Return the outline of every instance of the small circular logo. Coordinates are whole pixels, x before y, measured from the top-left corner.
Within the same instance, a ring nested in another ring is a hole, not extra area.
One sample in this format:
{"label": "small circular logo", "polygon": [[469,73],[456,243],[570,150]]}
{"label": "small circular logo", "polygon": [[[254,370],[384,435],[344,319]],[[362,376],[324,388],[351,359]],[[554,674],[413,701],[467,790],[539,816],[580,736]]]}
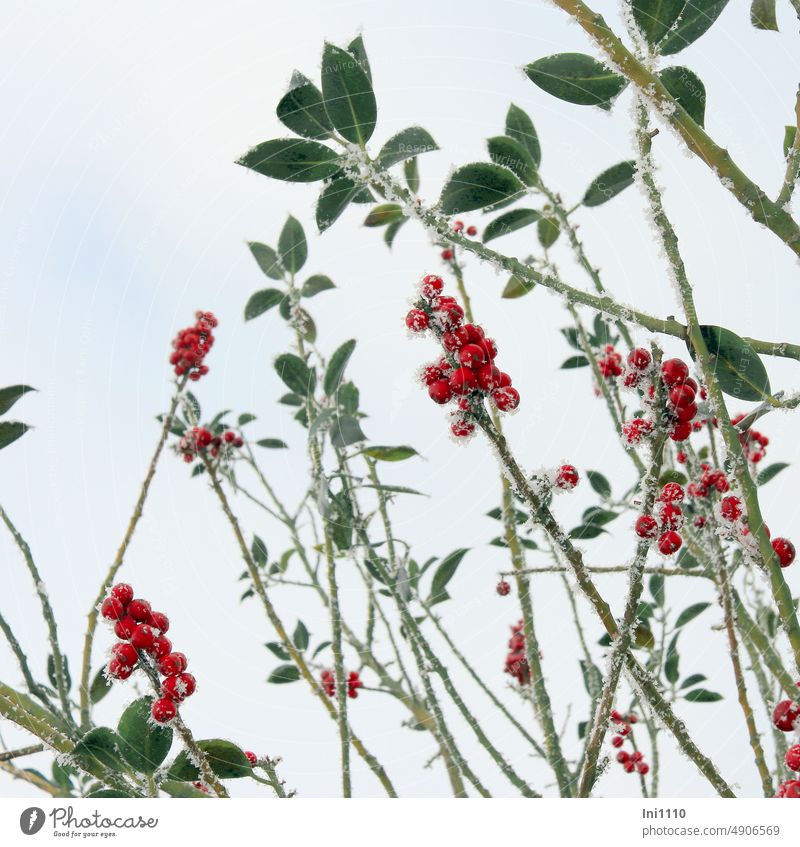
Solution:
{"label": "small circular logo", "polygon": [[39,832],[43,827],[45,820],[45,813],[41,808],[35,807],[31,807],[24,810],[20,817],[20,825],[21,831],[27,835],[33,835]]}

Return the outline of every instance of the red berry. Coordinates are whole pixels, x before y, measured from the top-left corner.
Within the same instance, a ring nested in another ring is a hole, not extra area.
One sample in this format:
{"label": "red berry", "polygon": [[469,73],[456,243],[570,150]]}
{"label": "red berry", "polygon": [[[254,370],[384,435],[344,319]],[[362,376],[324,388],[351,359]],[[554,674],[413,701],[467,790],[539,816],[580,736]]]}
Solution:
{"label": "red berry", "polygon": [[124,664],[116,658],[112,658],[109,662],[106,669],[108,676],[114,679],[121,680],[127,679],[133,672],[134,668],[133,666]]}
{"label": "red berry", "polygon": [[505,580],[500,580],[495,588],[499,596],[506,596],[511,592],[511,587],[509,583]]}
{"label": "red berry", "polygon": [[675,531],[671,530],[666,532],[665,532],[659,537],[658,544],[659,551],[664,555],[670,555],[676,552],[682,546],[682,537]]}
{"label": "red berry", "polygon": [[682,408],[694,404],[695,400],[695,389],[685,383],[677,385],[670,390],[669,395],[669,400],[672,405],[677,408]]}
{"label": "red berry", "polygon": [[155,700],[152,706],[152,715],[154,720],[159,723],[167,723],[176,717],[177,713],[177,708],[174,702],[166,697]]}
{"label": "red berry", "polygon": [[658,534],[658,524],[655,518],[650,515],[642,515],[636,520],[635,529],[636,533],[639,537],[647,539],[654,539]]}
{"label": "red berry", "polygon": [[253,752],[249,751],[244,751],[246,757],[252,766],[255,767],[258,761],[257,757]]}
{"label": "red berry", "polygon": [[635,724],[639,721],[638,720],[637,716],[633,713],[632,713],[628,715],[627,720],[630,724]]}
{"label": "red berry", "polygon": [[672,440],[677,442],[686,440],[690,435],[692,431],[692,425],[687,422],[676,423],[670,433],[670,437]]}
{"label": "red berry", "polygon": [[671,387],[686,380],[689,376],[689,371],[687,366],[682,360],[674,358],[675,359],[669,359],[663,362],[661,368],[662,379],[666,385]]}
{"label": "red berry", "polygon": [[627,751],[621,750],[616,754],[616,759],[619,763],[623,764],[627,763],[630,759],[630,755]]}
{"label": "red berry", "polygon": [[155,639],[155,635],[151,627],[147,624],[139,624],[134,630],[130,638],[130,643],[137,649],[148,651],[152,649]]}
{"label": "red berry", "polygon": [[163,612],[152,612],[148,623],[154,628],[160,630],[161,633],[166,633],[169,629],[169,619]]}
{"label": "red berry", "polygon": [[149,602],[141,599],[135,599],[131,601],[126,612],[137,622],[146,622],[149,620],[152,610]]}
{"label": "red berry", "polygon": [[787,750],[785,757],[786,767],[793,771],[800,771],[800,744],[795,744]]}
{"label": "red berry", "polygon": [[454,223],[452,228],[454,232],[459,233],[464,230],[464,223],[460,220],[456,220]]}
{"label": "red berry", "polygon": [[669,482],[664,485],[659,496],[659,500],[666,503],[677,503],[683,501],[685,494],[683,487],[679,483],[673,482]]}
{"label": "red berry", "polygon": [[772,542],[772,546],[779,560],[780,566],[783,568],[787,567],[793,563],[796,553],[793,543],[787,539],[780,537],[776,537]]}
{"label": "red berry", "polygon": [[778,792],[776,793],[775,797],[786,798],[800,798],[800,780],[787,780],[779,786]]}
{"label": "red berry", "polygon": [[473,225],[471,225],[467,227],[466,232],[468,236],[473,237],[478,234],[477,233],[477,228]]}
{"label": "red berry", "polygon": [[[516,389],[509,385],[509,386],[497,388],[493,393],[492,397],[498,409],[502,411],[510,411],[517,408],[520,401],[520,397],[519,393]],[[503,375],[501,373],[501,380]]]}
{"label": "red berry", "polygon": [[487,355],[489,359],[494,360],[496,357],[498,352],[496,343],[494,339],[488,338],[484,338],[481,344]]}
{"label": "red berry", "polygon": [[159,663],[159,668],[162,675],[167,676],[173,676],[181,673],[187,668],[187,660],[184,654],[179,652],[174,652],[165,656]]}
{"label": "red berry", "polygon": [[109,620],[119,621],[125,614],[125,608],[122,602],[115,597],[108,597],[103,600],[101,607],[101,615],[105,618]]}
{"label": "red berry", "polygon": [[429,387],[429,395],[433,401],[439,404],[445,404],[452,398],[452,392],[448,380],[441,379],[433,383]]}
{"label": "red berry", "polygon": [[648,350],[641,348],[636,348],[629,353],[627,361],[630,366],[640,371],[647,369],[651,362],[651,356]]}
{"label": "red berry", "polygon": [[575,488],[579,481],[579,475],[574,466],[565,464],[560,467],[555,480],[555,485],[561,489],[566,490],[571,490]]}
{"label": "red berry", "polygon": [[641,751],[634,751],[631,756],[632,760],[636,762],[642,761],[643,757],[643,755]]}
{"label": "red berry", "polygon": [[426,275],[421,282],[421,295],[427,299],[432,299],[438,295],[442,290],[444,285],[443,280],[438,275]]}
{"label": "red berry", "polygon": [[459,438],[471,435],[475,429],[475,424],[461,417],[457,417],[451,424],[451,431],[454,436]]}
{"label": "red berry", "polygon": [[138,654],[136,648],[131,644],[124,642],[116,643],[112,648],[112,657],[124,665],[133,666],[138,662]]}
{"label": "red berry", "polygon": [[780,730],[785,732],[789,732],[795,729],[795,725],[800,715],[800,705],[790,700],[782,700],[774,708],[772,717],[774,725]]}
{"label": "red berry", "polygon": [[661,509],[660,513],[661,525],[662,529],[669,530],[679,530],[683,524],[683,516],[681,507],[673,503],[665,503]]}
{"label": "red berry", "polygon": [[475,368],[483,364],[486,360],[486,355],[482,347],[474,343],[470,343],[462,346],[458,353],[458,359],[463,366],[471,368]]}
{"label": "red berry", "polygon": [[476,376],[478,385],[483,391],[490,392],[500,386],[500,381],[501,373],[498,368],[491,364],[485,364],[477,369]]}
{"label": "red berry", "polygon": [[176,702],[181,702],[193,694],[196,688],[196,681],[194,676],[190,673],[180,673],[179,675],[169,676],[162,682],[162,692]]}
{"label": "red berry", "polygon": [[449,380],[449,386],[453,394],[462,395],[466,394],[475,389],[477,385],[476,377],[473,371],[466,367],[461,367],[454,370]]}
{"label": "red berry", "polygon": [[150,651],[153,656],[156,660],[160,660],[169,654],[172,650],[172,642],[165,636],[155,637],[153,646]]}
{"label": "red berry", "polygon": [[649,765],[644,762],[638,762],[636,766],[638,773],[644,776],[649,772]]}
{"label": "red berry", "polygon": [[411,309],[408,313],[405,319],[406,326],[413,332],[421,332],[428,328],[429,322],[429,318],[426,312],[419,309]]}
{"label": "red berry", "polygon": [[129,615],[126,615],[115,624],[114,631],[117,636],[122,639],[129,640],[133,632],[137,625],[136,621]]}
{"label": "red berry", "polygon": [[623,764],[623,768],[626,773],[630,773],[634,772],[636,768],[636,764],[632,761],[628,761]]}
{"label": "red berry", "polygon": [[611,741],[612,745],[616,748],[621,747],[624,742],[624,738],[619,735],[614,735]]}
{"label": "red berry", "polygon": [[676,408],[674,414],[679,424],[691,422],[694,418],[698,411],[697,406],[694,403]]}
{"label": "red berry", "polygon": [[720,512],[723,518],[732,522],[738,520],[742,515],[742,507],[740,498],[733,496],[727,496],[722,499],[720,506]]}
{"label": "red berry", "polygon": [[441,258],[446,261],[452,260],[453,256],[453,251],[447,247],[446,249],[442,250],[441,254]]}
{"label": "red berry", "polygon": [[110,595],[116,598],[125,605],[129,604],[133,598],[133,589],[129,584],[123,583],[118,583],[111,588]]}

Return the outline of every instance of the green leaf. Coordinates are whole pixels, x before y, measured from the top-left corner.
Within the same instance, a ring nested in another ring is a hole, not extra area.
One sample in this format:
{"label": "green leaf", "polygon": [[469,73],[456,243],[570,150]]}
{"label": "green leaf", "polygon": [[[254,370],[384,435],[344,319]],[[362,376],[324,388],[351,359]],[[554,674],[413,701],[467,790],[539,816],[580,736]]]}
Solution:
{"label": "green leaf", "polygon": [[96,674],[91,682],[89,692],[90,701],[93,705],[99,702],[110,692],[112,686],[105,673],[105,669],[101,668]]}
{"label": "green leaf", "polygon": [[535,288],[535,283],[523,279],[513,274],[509,279],[501,295],[505,299],[515,299],[523,296],[531,291]]}
{"label": "green leaf", "polygon": [[268,642],[265,646],[278,658],[284,661],[290,661],[290,655],[281,643],[277,642]]}
{"label": "green leaf", "polygon": [[601,205],[614,197],[633,183],[636,170],[636,161],[624,161],[607,169],[592,181],[585,193],[582,202],[584,206],[593,207]]}
{"label": "green leaf", "polygon": [[211,799],[211,795],[207,792],[194,787],[193,783],[174,780],[166,780],[159,785],[159,788],[172,797],[179,798]]}
{"label": "green leaf", "polygon": [[288,90],[279,102],[276,111],[278,117],[284,125],[297,134],[312,139],[321,139],[330,137],[333,128],[324,106],[321,92],[311,81],[298,71],[294,71]]}
{"label": "green leaf", "polygon": [[343,138],[363,148],[373,133],[377,117],[377,106],[368,71],[353,54],[327,42],[323,50],[321,74],[323,99],[326,111],[335,128]]}
{"label": "green leaf", "polygon": [[137,699],[126,708],[119,720],[118,731],[120,738],[119,746],[120,752],[125,759],[137,772],[151,774],[161,765],[169,752],[173,738],[172,728],[154,723],[151,718],[153,698],[148,696]]}
{"label": "green leaf", "polygon": [[581,517],[584,524],[593,524],[597,526],[603,526],[619,517],[619,513],[603,509],[597,506],[593,506],[586,509]]}
{"label": "green leaf", "polygon": [[627,84],[624,78],[590,56],[577,53],[563,53],[542,58],[526,66],[525,72],[531,81],[546,92],[560,99],[579,105],[592,105],[607,109]]}
{"label": "green leaf", "polygon": [[106,727],[97,727],[84,734],[76,745],[72,754],[77,761],[89,764],[96,762],[114,771],[121,771],[126,768],[120,757],[119,738],[114,731]]}
{"label": "green leaf", "polygon": [[663,607],[665,599],[665,578],[663,574],[652,574],[649,580],[649,590],[651,595],[659,607]]}
{"label": "green leaf", "polygon": [[394,203],[377,205],[368,214],[363,225],[369,227],[376,227],[388,225],[397,222],[402,221],[404,218],[402,207]]}
{"label": "green leaf", "polygon": [[314,658],[325,649],[330,646],[331,646],[332,642],[328,640],[320,643],[314,650],[312,654],[312,658]]}
{"label": "green leaf", "polygon": [[[47,672],[48,678],[54,688],[58,689],[56,674],[55,660],[53,655],[49,654],[47,660]],[[66,656],[62,656],[62,667],[64,676],[64,680],[67,691],[71,688],[71,678],[69,670],[68,660]]]}
{"label": "green leaf", "polygon": [[15,422],[0,422],[0,450],[8,446],[22,436],[29,430],[29,426],[23,423],[14,421]]}
{"label": "green leaf", "polygon": [[284,300],[285,295],[277,289],[264,289],[253,294],[249,299],[245,307],[244,316],[246,321],[252,320],[278,305]]}
{"label": "green leaf", "polygon": [[340,163],[338,154],[330,148],[315,141],[290,139],[276,139],[261,143],[237,160],[237,164],[272,178],[292,182],[311,182],[329,178],[339,171]]}
{"label": "green leaf", "polygon": [[92,791],[85,795],[86,798],[99,798],[103,799],[118,798],[123,798],[127,799],[132,798],[136,795],[115,789],[98,789]]}
{"label": "green leaf", "polygon": [[330,436],[331,444],[336,448],[340,449],[366,440],[366,436],[361,429],[360,424],[357,418],[347,415],[341,415],[333,419],[330,431]]}
{"label": "green leaf", "polygon": [[587,692],[592,701],[599,699],[603,686],[603,678],[599,669],[593,663],[589,663],[584,660],[579,660],[584,683]]}
{"label": "green leaf", "polygon": [[316,207],[316,222],[320,233],[326,230],[336,221],[351,202],[371,202],[372,196],[368,189],[346,177],[336,177],[324,187],[318,199]]}
{"label": "green leaf", "polygon": [[248,246],[261,269],[269,278],[279,280],[283,278],[283,272],[277,252],[272,248],[264,244],[257,242],[248,242]]}
{"label": "green leaf", "polygon": [[541,245],[546,249],[552,246],[558,238],[560,233],[560,224],[557,218],[553,217],[541,217],[537,224],[537,234]]}
{"label": "green leaf", "polygon": [[[205,754],[211,768],[219,778],[226,779],[247,777],[252,775],[252,768],[243,751],[236,745],[231,742],[220,739],[208,739],[197,742],[198,746]],[[167,778],[172,781],[187,782],[194,781],[199,778],[199,772],[197,766],[190,761],[186,751],[182,751],[175,759],[167,774]]]}
{"label": "green leaf", "polygon": [[451,553],[442,560],[433,575],[429,600],[430,605],[441,602],[449,596],[445,590],[446,587],[454,575],[465,555],[469,552],[469,548],[460,548]]}
{"label": "green leaf", "polygon": [[637,26],[650,45],[657,45],[674,24],[687,0],[631,0],[631,10]]}
{"label": "green leaf", "polygon": [[541,150],[538,136],[532,121],[526,112],[519,107],[512,103],[509,107],[506,117],[505,126],[505,134],[520,143],[527,150],[537,170],[541,161]]}
{"label": "green leaf", "polygon": [[679,66],[672,66],[661,71],[658,75],[660,80],[679,105],[684,108],[691,118],[700,126],[704,126],[704,122],[706,103],[706,89],[701,79],[692,71],[685,67]]}
{"label": "green leaf", "polygon": [[263,567],[267,564],[268,558],[268,553],[267,546],[259,536],[254,534],[253,540],[251,546],[251,555],[253,559],[258,566]]}
{"label": "green leaf", "polygon": [[675,649],[667,651],[667,654],[664,666],[664,675],[668,682],[675,684],[679,678],[679,655]]}
{"label": "green leaf", "polygon": [[658,480],[658,485],[662,487],[669,482],[675,482],[681,485],[685,485],[687,482],[687,478],[685,474],[673,469],[668,469],[662,473]]}
{"label": "green leaf", "polygon": [[275,359],[275,368],[280,378],[289,389],[300,396],[305,397],[313,393],[316,387],[316,379],[314,371],[308,367],[304,361],[294,354],[282,354]]}
{"label": "green leaf", "polygon": [[361,483],[361,488],[369,488],[384,492],[388,494],[410,494],[420,496],[429,496],[417,490],[403,486],[389,485],[374,485],[365,483]]}
{"label": "green leaf", "polygon": [[524,191],[524,186],[512,172],[495,164],[483,163],[471,163],[456,169],[443,189],[439,201],[442,214],[451,215],[481,209],[509,199]]}
{"label": "green leaf", "polygon": [[383,168],[388,168],[395,164],[426,152],[438,150],[438,146],[430,134],[420,126],[413,126],[399,132],[390,138],[382,147],[377,158],[378,165]]}
{"label": "green leaf", "polygon": [[643,649],[652,650],[655,646],[655,639],[650,629],[642,623],[636,627],[634,634],[634,646]]}
{"label": "green leaf", "polygon": [[560,331],[564,336],[569,345],[578,350],[582,349],[579,339],[578,330],[574,327],[567,327],[560,330]]}
{"label": "green leaf", "polygon": [[698,674],[693,674],[688,677],[681,683],[680,688],[683,689],[691,687],[699,683],[700,682],[705,681],[707,677],[703,674],[697,673]]}
{"label": "green leaf", "polygon": [[586,474],[590,485],[594,491],[604,498],[608,498],[611,496],[612,490],[611,486],[607,478],[602,473],[591,470],[587,470]]}
{"label": "green leaf", "polygon": [[489,223],[483,232],[483,242],[486,243],[494,239],[511,233],[534,223],[540,219],[541,215],[538,210],[526,208],[517,208],[499,216]]}
{"label": "green leaf", "polygon": [[398,462],[419,455],[415,449],[409,446],[374,446],[364,449],[363,453],[373,459],[379,461]]}
{"label": "green leaf", "polygon": [[775,31],[779,30],[776,14],[776,0],[752,0],[750,11],[750,19],[753,26],[758,29]]}
{"label": "green leaf", "polygon": [[721,694],[702,688],[697,688],[687,692],[684,696],[684,699],[690,702],[715,702],[723,699]]}
{"label": "green leaf", "polygon": [[420,182],[418,164],[416,157],[411,159],[406,160],[403,167],[405,179],[411,193],[415,195],[418,194]]}
{"label": "green leaf", "polygon": [[711,605],[709,602],[700,602],[689,606],[682,611],[675,622],[676,629],[684,626],[703,612]]}
{"label": "green leaf", "polygon": [[677,563],[680,568],[687,569],[692,569],[700,566],[700,562],[690,553],[685,546],[678,554]]}
{"label": "green leaf", "polygon": [[696,0],[685,0],[683,7],[674,25],[660,42],[659,47],[662,55],[673,55],[688,46],[698,39],[712,26],[727,4],[728,0],[705,0],[701,3]]}
{"label": "green leaf", "polygon": [[763,469],[757,476],[757,483],[759,486],[764,485],[773,479],[776,475],[789,466],[789,463],[777,462],[779,463],[774,463]]}
{"label": "green leaf", "polygon": [[797,133],[797,126],[785,126],[783,149],[784,157],[787,157],[794,144]]}
{"label": "green leaf", "polygon": [[348,45],[347,49],[349,53],[355,57],[371,82],[372,82],[372,77],[370,65],[362,35],[357,35]]}
{"label": "green leaf", "polygon": [[574,369],[589,366],[589,360],[583,355],[575,355],[570,357],[569,357],[564,361],[560,367],[562,369]]}
{"label": "green leaf", "polygon": [[[731,331],[718,326],[702,325],[700,330],[711,355],[711,363],[720,388],[725,393],[740,400],[751,401],[763,400],[771,391],[768,374],[759,356],[748,343]],[[694,358],[694,350],[690,347],[690,352]]]}
{"label": "green leaf", "polygon": [[322,292],[328,290],[335,288],[335,286],[331,279],[325,275],[319,274],[315,274],[308,278],[301,289],[301,295],[308,298],[313,297]]}
{"label": "green leaf", "polygon": [[487,145],[490,158],[496,164],[506,168],[511,171],[527,186],[533,185],[536,177],[536,165],[525,147],[519,142],[507,136],[495,136],[487,140]]}
{"label": "green leaf", "polygon": [[331,357],[325,373],[323,385],[324,391],[327,396],[332,396],[337,389],[342,379],[348,363],[356,345],[356,340],[348,340],[337,349]]}
{"label": "green leaf", "polygon": [[384,233],[384,243],[391,249],[393,245],[393,242],[399,230],[406,222],[408,218],[402,218],[402,219],[389,224]]}
{"label": "green leaf", "polygon": [[303,228],[299,221],[290,214],[279,236],[278,251],[282,265],[291,274],[297,273],[302,268],[306,261],[308,252],[307,242]]}
{"label": "green leaf", "polygon": [[26,393],[37,390],[27,385],[15,385],[0,389],[0,415],[4,414]]}
{"label": "green leaf", "polygon": [[293,642],[298,651],[303,652],[308,646],[310,638],[309,632],[304,623],[299,619],[292,637]]}
{"label": "green leaf", "polygon": [[273,438],[267,438],[256,441],[257,446],[269,449],[287,449],[288,445],[282,440]]}
{"label": "green leaf", "polygon": [[593,523],[582,524],[573,528],[569,533],[570,538],[578,540],[589,540],[597,537],[606,532],[603,528]]}
{"label": "green leaf", "polygon": [[275,669],[270,675],[267,680],[268,683],[281,684],[290,683],[299,680],[300,676],[299,670],[294,664],[289,665],[282,665]]}
{"label": "green leaf", "polygon": [[336,399],[339,407],[342,412],[349,415],[355,415],[358,409],[359,403],[359,392],[356,386],[351,382],[346,382],[341,384],[336,394]]}

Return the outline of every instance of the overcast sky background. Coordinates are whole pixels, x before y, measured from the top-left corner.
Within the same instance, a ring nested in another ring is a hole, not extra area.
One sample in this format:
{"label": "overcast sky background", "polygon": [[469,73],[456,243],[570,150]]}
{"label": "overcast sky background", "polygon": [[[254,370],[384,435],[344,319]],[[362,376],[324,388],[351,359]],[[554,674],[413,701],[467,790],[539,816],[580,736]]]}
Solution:
{"label": "overcast sky background", "polygon": [[[286,327],[272,314],[245,326],[241,315],[246,298],[266,282],[244,245],[249,239],[274,244],[287,212],[296,215],[312,235],[315,188],[275,183],[232,164],[254,143],[286,134],[273,112],[294,67],[316,79],[323,38],[344,44],[361,30],[369,52],[379,107],[374,150],[397,130],[418,122],[430,131],[443,150],[421,157],[422,197],[433,202],[450,166],[486,157],[484,139],[501,132],[510,101],[530,112],[541,136],[544,178],[572,204],[601,170],[631,156],[630,94],[624,93],[610,114],[557,101],[530,84],[520,66],[552,52],[593,50],[580,30],[547,2],[378,3],[297,0],[293,3],[52,3],[10,1],[0,31],[0,334],[0,386],[24,381],[40,390],[17,404],[13,414],[36,428],[1,456],[2,503],[30,542],[52,596],[64,645],[77,672],[86,612],[124,531],[158,431],[154,417],[169,402],[168,342],[199,307],[219,315],[218,339],[197,392],[204,408],[253,412],[252,437],[283,437],[292,449],[265,455],[270,477],[290,501],[302,490],[306,464],[303,433],[275,400],[284,392],[270,362],[291,343]],[[424,490],[431,498],[405,498],[395,508],[395,530],[413,542],[418,560],[470,546],[441,615],[459,645],[522,721],[532,722],[502,673],[509,625],[519,617],[516,600],[495,596],[496,571],[507,566],[503,551],[487,546],[498,526],[482,515],[499,503],[497,470],[486,444],[477,439],[464,449],[449,441],[445,417],[414,384],[415,369],[434,354],[431,342],[409,343],[401,321],[414,283],[423,272],[440,269],[436,251],[413,222],[402,229],[391,254],[375,231],[362,229],[363,207],[349,211],[326,235],[311,239],[307,272],[326,272],[339,286],[310,302],[326,352],[353,336],[359,340],[350,371],[361,390],[365,432],[374,443],[410,443],[425,457],[385,468],[386,481]],[[165,455],[121,576],[172,618],[171,638],[189,657],[199,690],[181,712],[198,737],[227,737],[254,751],[284,758],[281,774],[303,796],[332,796],[339,792],[338,744],[333,725],[303,684],[267,686],[264,680],[276,662],[262,645],[274,637],[256,603],[238,604],[240,555],[209,490],[171,455]],[[542,289],[517,302],[499,299],[506,278],[472,261],[466,275],[479,319],[499,342],[501,364],[522,392],[522,407],[506,430],[525,467],[553,466],[563,460],[604,472],[622,493],[633,477],[586,371],[557,370],[570,351],[557,329],[568,322],[560,302]],[[774,236],[754,225],[708,170],[663,131],[654,145],[703,321],[762,338],[797,341],[798,267],[791,254]],[[708,34],[676,59],[700,74],[708,91],[707,128],[769,193],[776,194],[783,174],[782,129],[792,118],[800,51],[799,28],[788,3],[779,3],[781,34],[752,30],[745,3],[733,2]],[[588,252],[616,297],[659,315],[680,314],[635,187],[601,208],[577,213]],[[726,698],[720,705],[679,704],[678,713],[742,794],[758,795],[758,784],[730,677],[718,611],[711,609],[684,633],[683,673],[705,672]],[[422,768],[435,751],[431,736],[403,728],[406,712],[387,696],[367,692],[351,705],[354,726],[385,765],[403,796],[448,796],[441,762]],[[579,754],[575,725],[587,712],[568,604],[558,577],[542,577],[534,585],[538,629],[559,725],[573,703],[564,745],[570,756]],[[19,552],[0,534],[0,602],[38,672],[44,673],[45,633]],[[488,734],[540,790],[551,778],[510,727],[454,668]],[[774,533],[799,539],[795,465],[763,490],[763,511]],[[711,789],[663,735],[662,794],[707,796]],[[288,625],[301,616],[319,642],[330,627],[319,607],[299,589],[275,592]],[[776,413],[762,423],[771,440],[768,461],[796,462],[797,422]],[[620,520],[614,535],[584,543],[591,563],[625,562],[633,549],[633,533]],[[514,794],[454,715],[466,754],[494,793]],[[276,556],[288,546],[282,533],[239,498],[234,504],[249,532],[258,531]],[[667,604],[676,611],[713,595],[703,582],[689,579],[667,584]],[[557,502],[557,515],[570,527],[593,498],[586,484]],[[634,793],[634,780],[614,764],[597,789],[605,797]],[[133,688],[123,684],[97,708],[97,719],[114,725]],[[767,361],[774,389],[800,385],[797,362]],[[359,622],[366,605],[357,583],[344,577],[343,606]],[[589,288],[561,241],[552,253],[568,281]],[[496,242],[506,252],[527,256],[532,229]],[[378,796],[380,787],[355,758],[355,792]],[[20,685],[19,671],[6,647],[0,648],[0,679]],[[625,582],[605,577],[600,587],[619,608]],[[601,634],[584,601],[579,600],[592,644]],[[28,795],[26,786],[2,779],[3,795]],[[595,7],[619,24],[617,3],[597,1]],[[96,664],[112,638],[102,629],[96,641]],[[260,788],[239,782],[233,793],[263,797]],[[26,737],[3,726],[9,746]],[[797,592],[798,564],[786,576]],[[46,755],[29,760],[44,769]]]}

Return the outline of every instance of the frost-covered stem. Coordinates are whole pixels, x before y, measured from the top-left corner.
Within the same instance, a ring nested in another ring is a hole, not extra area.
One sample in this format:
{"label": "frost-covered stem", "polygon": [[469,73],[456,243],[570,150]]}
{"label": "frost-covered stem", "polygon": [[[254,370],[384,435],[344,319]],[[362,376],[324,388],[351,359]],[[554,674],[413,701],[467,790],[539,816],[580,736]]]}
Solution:
{"label": "frost-covered stem", "polygon": [[45,748],[45,744],[34,744],[26,747],[8,751],[0,752],[0,762],[6,762],[29,755],[32,755],[43,751]]}
{"label": "frost-covered stem", "polygon": [[[557,522],[549,509],[536,494],[513,456],[503,435],[495,430],[486,417],[479,419],[479,424],[497,451],[500,460],[529,507],[532,519],[541,525],[567,560],[579,586],[595,611],[613,642],[619,635],[619,629],[608,604],[599,593],[584,564],[580,553]],[[655,714],[673,734],[679,746],[722,797],[731,797],[735,796],[710,759],[702,753],[661,693],[651,674],[641,666],[629,650],[624,659],[629,676],[639,688]]]}
{"label": "frost-covered stem", "polygon": [[[337,710],[328,699],[314,677],[303,656],[295,647],[267,592],[243,535],[237,518],[232,510],[215,470],[207,458],[203,457],[212,487],[228,520],[254,586],[256,593],[261,601],[268,618],[284,647],[301,674],[328,712],[332,719],[338,723]],[[392,783],[381,764],[367,749],[358,737],[351,730],[350,737],[353,747],[373,772],[391,798],[397,795]]]}
{"label": "frost-covered stem", "polygon": [[[700,571],[688,570],[676,567],[663,567],[653,566],[644,568],[644,574],[656,574],[668,577],[680,577],[709,578],[707,574]],[[625,565],[617,565],[613,566],[586,566],[586,572],[593,574],[603,574],[628,573],[629,567]],[[562,574],[570,571],[569,568],[559,565],[541,566],[525,568],[525,573],[530,575],[550,573],[558,573]],[[502,571],[501,576],[512,576],[514,571]]]}
{"label": "frost-covered stem", "polygon": [[[795,108],[796,124],[795,134],[792,145],[788,152],[786,170],[784,181],[776,202],[778,206],[787,207],[791,200],[797,182],[800,177],[800,87],[798,91]],[[795,1],[800,5],[800,0]]]}
{"label": "frost-covered stem", "polygon": [[691,287],[679,248],[678,237],[663,207],[661,196],[654,179],[647,111],[640,101],[637,105],[636,135],[641,160],[640,175],[647,200],[675,280],[686,318],[689,331],[689,341],[693,349],[704,380],[733,469],[735,477],[740,487],[751,531],[757,540],[762,559],[762,566],[767,575],[782,624],[792,647],[795,664],[800,672],[800,629],[791,593],[765,530],[758,499],[757,489],[751,477],[739,438],[739,432],[731,423],[722,391],[716,378],[715,368],[700,327]]}
{"label": "frost-covered stem", "polygon": [[[609,718],[616,694],[625,655],[630,649],[643,587],[644,566],[651,544],[650,539],[641,539],[637,545],[636,553],[629,571],[629,586],[618,638],[614,642],[608,662],[608,671],[593,719],[582,773],[579,786],[579,797],[588,797],[595,783],[597,763],[605,736]],[[648,516],[653,510],[663,456],[666,434],[660,433],[654,442],[652,462],[643,481],[644,494],[641,513]],[[657,384],[656,395],[656,408],[661,409],[660,389]]]}
{"label": "frost-covered stem", "polygon": [[734,624],[734,617],[729,573],[727,563],[722,556],[718,565],[719,585],[729,651],[737,692],[737,696],[744,718],[748,733],[748,737],[762,785],[765,797],[770,797],[774,792],[770,772],[766,762],[763,748],[748,695],[740,658],[739,647]]}
{"label": "frost-covered stem", "polygon": [[35,772],[18,768],[9,762],[0,760],[0,770],[9,774],[12,778],[21,780],[28,783],[55,798],[61,794],[62,789],[54,785]]}
{"label": "frost-covered stem", "polygon": [[138,498],[121,543],[101,585],[94,602],[88,614],[87,627],[84,640],[79,691],[80,703],[81,725],[83,729],[89,728],[91,704],[89,693],[90,688],[89,679],[91,668],[91,652],[99,615],[99,608],[123,563],[126,553],[143,512],[144,507],[160,456],[166,443],[170,430],[183,390],[187,384],[188,376],[184,376],[177,385],[167,413],[164,417],[157,444],[148,466]]}
{"label": "frost-covered stem", "polygon": [[800,256],[800,227],[790,214],[780,205],[770,200],[764,191],[741,170],[726,149],[718,145],[669,92],[657,74],[637,58],[614,33],[601,15],[593,11],[581,0],[552,0],[555,4],[573,18],[598,46],[614,69],[625,76],[647,100],[650,105],[680,136],[690,151],[708,166],[755,220],[768,228],[796,254]]}
{"label": "frost-covered stem", "polygon": [[262,768],[267,775],[267,780],[278,798],[285,798],[289,797],[284,787],[284,781],[278,776],[276,767],[277,762],[267,757],[262,757],[257,761],[257,766]]}
{"label": "frost-covered stem", "polygon": [[75,723],[72,716],[65,670],[65,661],[59,645],[56,621],[46,588],[36,565],[29,546],[9,517],[5,510],[0,505],[0,517],[12,536],[24,559],[40,601],[42,612],[48,631],[48,638],[53,658],[54,672],[58,694],[64,718],[74,727]]}
{"label": "frost-covered stem", "polygon": [[51,712],[56,713],[56,709],[52,704],[50,700],[46,689],[35,680],[30,670],[25,652],[22,649],[10,626],[0,613],[0,627],[9,645],[17,660],[24,679],[29,691],[42,702],[45,707]]}
{"label": "frost-covered stem", "polygon": [[[606,293],[601,295],[592,294],[569,285],[551,273],[541,273],[518,259],[500,253],[475,240],[453,231],[447,218],[418,201],[386,171],[379,168],[375,163],[367,161],[368,177],[362,177],[362,183],[380,191],[386,191],[388,196],[404,204],[410,216],[415,217],[427,229],[437,237],[474,255],[500,269],[510,272],[532,285],[538,284],[574,303],[579,303],[609,316],[638,325],[652,332],[669,335],[686,341],[688,327],[671,317],[662,319],[619,303]],[[747,337],[745,339],[758,353],[800,360],[800,345],[783,342],[764,341]]]}

